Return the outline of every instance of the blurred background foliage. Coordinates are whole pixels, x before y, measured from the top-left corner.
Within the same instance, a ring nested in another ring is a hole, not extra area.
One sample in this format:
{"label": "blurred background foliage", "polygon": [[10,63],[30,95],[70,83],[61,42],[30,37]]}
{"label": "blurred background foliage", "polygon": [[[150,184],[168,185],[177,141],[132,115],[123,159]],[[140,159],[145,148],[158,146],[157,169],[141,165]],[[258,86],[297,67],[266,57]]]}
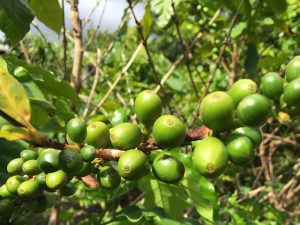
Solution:
{"label": "blurred background foliage", "polygon": [[[49,196],[61,206],[58,216],[59,224],[200,224],[213,222],[217,224],[248,225],[299,224],[299,200],[293,208],[285,211],[278,210],[269,199],[270,185],[264,177],[258,155],[252,164],[245,168],[230,167],[226,174],[215,180],[208,180],[195,172],[191,162],[191,156],[185,154],[183,149],[175,150],[171,152],[184,162],[187,170],[184,180],[178,185],[166,185],[154,179],[150,175],[137,182],[125,182],[114,192],[90,189],[78,182],[78,189],[74,197],[64,198],[59,202],[54,196]],[[95,77],[95,65],[97,61],[97,51],[103,56],[112,42],[114,46],[100,64],[99,79],[91,104],[91,111],[108,91],[111,85],[117,78],[139,44],[141,38],[135,26],[128,26],[128,20],[132,15],[127,8],[124,12],[123,25],[114,32],[102,31],[98,32],[92,27],[88,31],[83,43],[93,40],[84,51],[82,67],[82,87],[79,93],[75,92],[68,83],[72,69],[73,55],[73,44],[70,36],[72,31],[67,30],[66,61],[67,80],[63,71],[64,52],[61,33],[59,42],[49,42],[40,35],[28,33],[22,41],[23,48],[18,43],[18,39],[13,43],[8,32],[3,44],[10,44],[7,50],[0,52],[11,74],[18,65],[29,69],[30,76],[16,76],[26,89],[30,98],[32,110],[32,124],[48,136],[63,142],[66,122],[76,114],[81,116]],[[151,1],[141,1],[144,7],[144,15],[141,21],[144,36],[148,37],[148,45],[153,61],[153,65],[149,64],[147,53],[143,47],[129,69],[96,115],[87,118],[88,122],[99,120],[108,122],[111,126],[134,119],[133,105],[135,96],[143,89],[154,89],[158,85],[153,70],[154,65],[160,80],[183,53],[182,44],[178,36],[176,25],[177,20],[185,46],[191,45],[199,31],[202,35],[188,54],[188,63],[198,92],[203,93],[209,78],[216,66],[216,62],[233,18],[240,4],[240,0],[186,0],[174,0],[175,16],[171,0],[155,0]],[[240,78],[251,78],[259,84],[261,77],[268,72],[275,71],[282,75],[289,60],[300,53],[300,2],[296,0],[243,0],[236,23],[232,30],[221,61],[209,88],[210,92],[217,90],[227,90],[232,83]],[[198,127],[202,122],[193,116],[201,99],[195,95],[186,64],[183,59],[163,86],[164,91],[160,92],[165,104],[170,106],[173,112],[193,128]],[[275,180],[272,186],[277,194],[296,172],[293,166],[299,163],[299,147],[275,139],[276,151],[272,156]],[[18,155],[21,150],[28,147],[25,142],[10,142],[0,139],[0,178],[2,184],[6,178],[5,171],[7,162]],[[282,137],[288,137],[296,134],[299,129],[299,123],[297,119],[281,121],[275,112],[274,120],[265,128],[266,132],[278,131]],[[21,208],[16,215],[15,224],[25,224],[24,219],[30,224],[47,224],[50,209],[44,214],[32,216],[26,209]],[[248,196],[249,191],[262,186],[266,187],[252,198]],[[9,12],[1,0],[0,10]],[[9,122],[1,119],[1,130]],[[23,20],[17,29],[29,22]],[[209,22],[215,14],[217,16],[213,23]]]}

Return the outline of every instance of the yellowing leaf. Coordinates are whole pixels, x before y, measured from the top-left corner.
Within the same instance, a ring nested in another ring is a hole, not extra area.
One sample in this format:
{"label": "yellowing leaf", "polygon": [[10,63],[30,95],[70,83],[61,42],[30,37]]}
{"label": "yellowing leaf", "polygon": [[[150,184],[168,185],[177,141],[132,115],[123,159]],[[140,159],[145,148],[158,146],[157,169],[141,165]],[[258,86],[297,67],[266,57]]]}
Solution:
{"label": "yellowing leaf", "polygon": [[30,122],[31,111],[29,99],[25,90],[21,84],[12,76],[6,71],[2,68],[0,68],[0,109],[5,113],[23,125],[27,127],[31,127]]}
{"label": "yellowing leaf", "polygon": [[13,130],[15,131],[0,130],[0,137],[3,138],[4,138],[10,141],[21,140],[30,140],[30,136],[27,129],[25,128],[19,128],[17,129]]}

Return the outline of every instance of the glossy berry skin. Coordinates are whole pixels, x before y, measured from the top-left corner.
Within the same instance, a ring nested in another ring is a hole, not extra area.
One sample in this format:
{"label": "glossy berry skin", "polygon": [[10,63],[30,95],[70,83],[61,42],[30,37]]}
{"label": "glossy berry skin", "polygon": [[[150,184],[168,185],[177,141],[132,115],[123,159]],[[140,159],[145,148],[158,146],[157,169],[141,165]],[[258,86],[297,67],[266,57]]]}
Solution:
{"label": "glossy berry skin", "polygon": [[38,155],[36,151],[30,150],[23,150],[22,152],[21,150],[20,156],[23,160],[24,162],[29,160],[33,160],[38,158]]}
{"label": "glossy berry skin", "polygon": [[282,78],[280,77],[278,73],[271,72],[267,74],[262,78],[261,83],[260,89],[262,93],[262,94],[271,99],[279,99],[281,95],[283,92],[283,87],[284,83]]}
{"label": "glossy berry skin", "polygon": [[7,168],[7,172],[14,175],[19,174],[22,172],[22,167],[24,162],[22,158],[17,158],[12,160],[8,163]]}
{"label": "glossy berry skin", "polygon": [[6,198],[10,199],[14,197],[14,195],[9,192],[6,187],[6,184],[3,184],[0,188],[0,199],[2,198]]}
{"label": "glossy berry skin", "polygon": [[300,56],[296,56],[291,60],[287,66],[285,74],[285,78],[287,82],[290,82],[296,79],[300,78]]}
{"label": "glossy berry skin", "polygon": [[61,167],[65,172],[70,173],[75,173],[79,172],[82,168],[83,164],[83,161],[79,152],[72,150],[67,149],[62,151],[59,154],[59,163]]}
{"label": "glossy berry skin", "polygon": [[142,139],[142,135],[141,131],[137,125],[132,123],[121,123],[110,129],[110,137],[111,143],[114,147],[118,149],[125,150],[136,148],[140,143]]}
{"label": "glossy berry skin", "polygon": [[138,94],[135,100],[135,110],[137,117],[141,123],[143,123],[146,127],[150,127],[154,123],[157,118],[161,116],[162,112],[163,106],[162,102],[160,98],[154,91],[148,90],[144,90]]}
{"label": "glossy berry skin", "polygon": [[227,139],[226,144],[226,146],[230,161],[237,165],[246,165],[252,162],[254,155],[254,147],[252,141],[247,137],[248,136],[235,134],[236,135],[232,135]]}
{"label": "glossy berry skin", "polygon": [[34,177],[35,182],[36,181],[40,188],[45,188],[46,186],[46,175],[45,173],[42,173],[38,174],[38,175]]}
{"label": "glossy berry skin", "polygon": [[83,161],[88,162],[89,162],[93,161],[96,157],[96,150],[93,146],[89,146],[87,145],[80,149],[80,154],[83,160]]}
{"label": "glossy berry skin", "polygon": [[78,177],[83,177],[89,175],[91,172],[92,174],[93,168],[94,170],[94,165],[90,162],[84,162],[82,168],[79,172],[78,172],[74,174]]}
{"label": "glossy berry skin", "polygon": [[103,166],[99,171],[97,175],[98,180],[100,184],[100,187],[106,189],[111,190],[116,188],[120,185],[121,179],[120,175],[119,174],[113,167],[109,166]]}
{"label": "glossy berry skin", "polygon": [[262,95],[258,94],[253,94],[244,98],[239,104],[237,108],[237,116],[240,121],[244,124],[248,126],[259,126],[264,124],[269,116],[271,112],[271,105],[272,107],[270,100],[266,97]]}
{"label": "glossy berry skin", "polygon": [[87,134],[85,142],[89,145],[91,145],[97,148],[101,148],[105,147],[109,144],[110,138],[110,136],[109,129],[105,123],[97,121],[90,124],[87,128]]}
{"label": "glossy berry skin", "polygon": [[46,173],[48,173],[56,171],[60,168],[59,161],[59,151],[54,149],[45,149],[39,156],[37,160],[37,164],[40,170]]}
{"label": "glossy berry skin", "polygon": [[22,167],[22,171],[23,169],[24,174],[31,175],[36,175],[40,173],[41,173],[41,171],[38,166],[37,164],[37,160],[29,160],[25,162],[24,163]]}
{"label": "glossy berry skin", "polygon": [[210,177],[217,177],[223,173],[227,167],[228,161],[228,154],[225,146],[222,141],[217,138],[213,137],[206,137],[198,143],[197,144],[194,150],[193,155],[193,162],[196,168],[203,176]]}
{"label": "glossy berry skin", "polygon": [[50,173],[49,172],[46,176],[46,184],[48,188],[52,189],[56,189],[60,188],[66,184],[67,180],[67,174],[62,170],[58,170],[58,171]]}
{"label": "glossy berry skin", "polygon": [[161,181],[163,182],[173,184],[171,183],[176,183],[182,179],[184,175],[185,169],[183,164],[180,160],[173,156],[166,154],[159,154],[155,159],[152,166],[152,171],[156,178]]}
{"label": "glossy berry skin", "polygon": [[119,173],[124,179],[129,180],[137,180],[149,173],[149,165],[147,156],[142,151],[134,149],[127,151],[120,156],[118,163],[118,171]]}
{"label": "glossy berry skin", "polygon": [[300,102],[300,78],[299,78],[290,82],[284,89],[284,100],[287,104],[289,106],[299,106]]}
{"label": "glossy berry skin", "polygon": [[254,94],[257,90],[257,86],[255,82],[249,79],[240,79],[234,83],[228,91],[228,93],[231,97],[233,101],[235,106],[237,106],[242,99],[251,94]]}
{"label": "glossy berry skin", "polygon": [[85,122],[79,118],[73,118],[67,123],[66,132],[68,137],[71,141],[79,144],[83,143],[86,138],[87,132],[87,128]]}
{"label": "glossy berry skin", "polygon": [[236,129],[231,133],[233,134],[237,134],[246,135],[252,142],[255,148],[256,148],[257,146],[258,148],[262,141],[262,134],[259,128],[255,127],[240,127]]}
{"label": "glossy berry skin", "polygon": [[234,103],[232,99],[227,93],[219,91],[208,94],[201,103],[200,108],[200,114],[203,124],[214,131],[221,132],[231,129],[234,123],[234,109],[235,111]]}
{"label": "glossy berry skin", "polygon": [[161,148],[166,148],[164,149],[179,147],[184,143],[186,136],[186,128],[184,124],[176,117],[172,115],[163,115],[156,120],[153,126],[152,134],[156,142]]}
{"label": "glossy berry skin", "polygon": [[14,176],[13,176],[7,179],[6,184],[6,188],[9,193],[13,195],[17,195],[18,192],[17,191],[20,184],[25,180],[22,176],[16,175]]}
{"label": "glossy berry skin", "polygon": [[34,180],[28,180],[23,182],[19,185],[19,186],[17,191],[19,196],[22,197],[31,197],[37,194],[40,190],[38,183]]}
{"label": "glossy berry skin", "polygon": [[76,189],[75,185],[74,184],[70,182],[71,183],[68,183],[59,190],[61,191],[59,191],[62,196],[67,196],[65,197],[71,196],[75,193]]}

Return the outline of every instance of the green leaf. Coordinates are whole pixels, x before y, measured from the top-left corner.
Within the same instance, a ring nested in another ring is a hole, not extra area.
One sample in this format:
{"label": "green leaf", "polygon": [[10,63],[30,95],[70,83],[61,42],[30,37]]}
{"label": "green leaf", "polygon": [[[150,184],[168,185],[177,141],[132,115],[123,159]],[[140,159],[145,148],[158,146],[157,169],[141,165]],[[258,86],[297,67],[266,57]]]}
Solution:
{"label": "green leaf", "polygon": [[13,56],[8,56],[4,59],[12,64],[16,66],[21,66],[27,69],[30,73],[31,78],[32,78],[40,89],[48,92],[52,95],[59,97],[63,97],[71,101],[74,105],[78,106],[82,103],[78,95],[75,91],[70,85],[70,84],[65,81],[56,79],[54,74],[45,70],[42,68],[37,66],[33,66],[28,64],[24,61],[20,60]]}
{"label": "green leaf", "polygon": [[248,46],[246,53],[246,58],[244,63],[244,67],[246,71],[249,75],[253,75],[256,72],[258,63],[259,61],[259,56],[258,51],[255,44],[251,43]]}
{"label": "green leaf", "polygon": [[10,41],[13,46],[17,45],[19,41],[23,38],[30,28],[30,24],[33,20],[34,16],[30,8],[25,0],[0,0],[0,28],[6,35],[6,36]]}
{"label": "green leaf", "polygon": [[186,168],[184,179],[182,180],[182,184],[183,184],[188,195],[191,199],[193,204],[194,204],[197,211],[207,224],[213,224],[214,222],[214,209],[217,208],[217,197],[214,188],[213,184],[208,181],[207,179],[202,176],[199,175],[193,168],[189,167],[190,168]]}
{"label": "green leaf", "polygon": [[0,56],[0,68],[7,72],[8,72],[8,70],[7,65],[5,60]]}
{"label": "green leaf", "polygon": [[29,99],[25,90],[21,84],[12,76],[6,71],[0,68],[0,110],[7,114],[14,119],[23,125],[29,128],[30,124],[31,109],[30,106]]}
{"label": "green leaf", "polygon": [[245,29],[247,27],[247,23],[245,22],[241,22],[239,23],[234,27],[232,31],[231,36],[233,38],[237,37],[242,34],[242,33]]}
{"label": "green leaf", "polygon": [[288,4],[287,6],[287,1],[285,0],[266,0],[267,3],[270,8],[276,13],[282,13],[286,11]]}
{"label": "green leaf", "polygon": [[[154,13],[158,15],[158,26],[163,27],[167,25],[173,15],[172,2],[172,0],[152,0],[151,3],[151,9]],[[183,0],[174,0],[175,7]]]}
{"label": "green leaf", "polygon": [[149,176],[140,180],[139,185],[140,189],[145,192],[145,200],[144,204],[146,209],[152,209],[156,207],[160,207],[164,209],[171,217],[176,218],[180,217],[184,211],[187,205],[185,197],[184,189],[180,186],[176,185],[163,183],[154,178],[149,178]]}
{"label": "green leaf", "polygon": [[11,128],[3,130],[0,130],[0,138],[4,138],[8,140],[8,141],[23,140],[31,140],[30,138],[30,134],[26,128],[20,127],[11,127]]}
{"label": "green leaf", "polygon": [[20,151],[26,148],[28,148],[28,144],[26,142],[22,141],[8,141],[4,139],[0,138],[0,147],[1,145],[0,152],[0,183],[3,184],[9,176],[9,175],[6,170],[6,167],[9,161],[15,158],[19,157]]}
{"label": "green leaf", "polygon": [[148,37],[150,33],[152,27],[153,21],[151,14],[150,6],[149,4],[145,7],[145,11],[144,16],[141,22],[141,25],[143,29],[143,33],[145,37]]}
{"label": "green leaf", "polygon": [[58,0],[29,0],[29,3],[35,14],[38,19],[48,27],[53,30],[59,33],[63,23],[62,12]]}
{"label": "green leaf", "polygon": [[115,218],[119,219],[124,217],[129,221],[133,223],[138,223],[143,217],[143,216],[142,212],[140,208],[136,206],[129,206],[116,213]]}

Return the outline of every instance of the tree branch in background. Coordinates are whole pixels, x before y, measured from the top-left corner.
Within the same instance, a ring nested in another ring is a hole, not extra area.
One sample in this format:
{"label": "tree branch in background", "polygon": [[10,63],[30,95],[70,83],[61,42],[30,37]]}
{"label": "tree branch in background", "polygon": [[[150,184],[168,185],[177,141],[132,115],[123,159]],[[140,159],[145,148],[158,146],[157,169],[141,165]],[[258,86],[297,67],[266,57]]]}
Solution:
{"label": "tree branch in background", "polygon": [[20,41],[20,49],[22,53],[23,53],[27,63],[30,64],[31,64],[31,61],[30,56],[26,47],[27,46],[25,46],[23,41]]}
{"label": "tree branch in background", "polygon": [[82,34],[81,21],[79,17],[78,4],[78,0],[70,0],[71,14],[71,21],[73,29],[73,38],[74,42],[73,61],[72,73],[71,84],[75,89],[78,92],[80,90],[81,84],[81,76],[80,71],[81,73],[81,68],[83,53]]}
{"label": "tree branch in background", "polygon": [[33,27],[37,30],[46,43],[52,54],[55,62],[58,67],[62,72],[63,70],[63,69],[59,61],[57,56],[50,43],[47,39],[46,37],[39,27],[33,22],[31,23]]}
{"label": "tree branch in background", "polygon": [[240,0],[240,3],[236,12],[230,24],[230,26],[225,38],[218,57],[215,63],[215,65],[214,69],[208,79],[207,84],[204,91],[203,92],[202,99],[208,92],[209,87],[212,82],[217,70],[218,69],[227,45],[228,45],[230,41],[231,33],[237,21],[237,18],[240,12],[241,8],[243,4],[243,0]]}
{"label": "tree branch in background", "polygon": [[150,52],[147,41],[147,38],[144,36],[141,24],[140,23],[137,19],[136,15],[133,9],[133,5],[131,1],[132,0],[127,0],[128,4],[134,19],[136,24],[137,28],[139,34],[143,45],[146,52],[148,58],[148,62],[153,72],[155,81],[159,85],[163,95],[163,97],[162,99],[168,111],[172,114],[172,109],[167,101],[164,101],[165,97],[166,97],[166,93],[160,83],[160,79],[158,73],[156,69]]}
{"label": "tree branch in background", "polygon": [[83,117],[86,117],[87,114],[89,109],[92,98],[95,92],[96,87],[99,80],[99,68],[98,64],[99,64],[101,60],[101,55],[100,50],[101,49],[97,48],[97,60],[95,68],[95,75],[91,90],[87,100],[85,108],[83,113]]}
{"label": "tree branch in background", "polygon": [[172,1],[172,3],[171,3],[173,11],[173,18],[176,29],[181,46],[185,62],[189,77],[191,81],[194,91],[196,98],[196,99],[200,100],[199,98],[199,94],[196,85],[192,76],[192,73],[189,60],[189,56],[190,52],[188,48],[187,49],[183,39],[180,29],[179,22],[176,15],[175,5],[173,0]]}
{"label": "tree branch in background", "polygon": [[108,91],[101,100],[96,106],[94,110],[91,112],[90,116],[91,116],[95,115],[97,111],[105,102],[108,98],[111,93],[115,88],[121,79],[126,73],[134,61],[138,54],[142,46],[142,42],[141,42],[136,49],[132,56],[128,62],[125,67],[123,67],[121,74],[120,74],[109,89]]}
{"label": "tree branch in background", "polygon": [[64,54],[63,63],[64,75],[64,79],[65,81],[69,81],[69,77],[67,73],[67,39],[66,34],[65,17],[65,5],[64,7],[65,2],[66,1],[62,0],[62,11],[63,25],[62,29],[63,39],[63,56]]}

